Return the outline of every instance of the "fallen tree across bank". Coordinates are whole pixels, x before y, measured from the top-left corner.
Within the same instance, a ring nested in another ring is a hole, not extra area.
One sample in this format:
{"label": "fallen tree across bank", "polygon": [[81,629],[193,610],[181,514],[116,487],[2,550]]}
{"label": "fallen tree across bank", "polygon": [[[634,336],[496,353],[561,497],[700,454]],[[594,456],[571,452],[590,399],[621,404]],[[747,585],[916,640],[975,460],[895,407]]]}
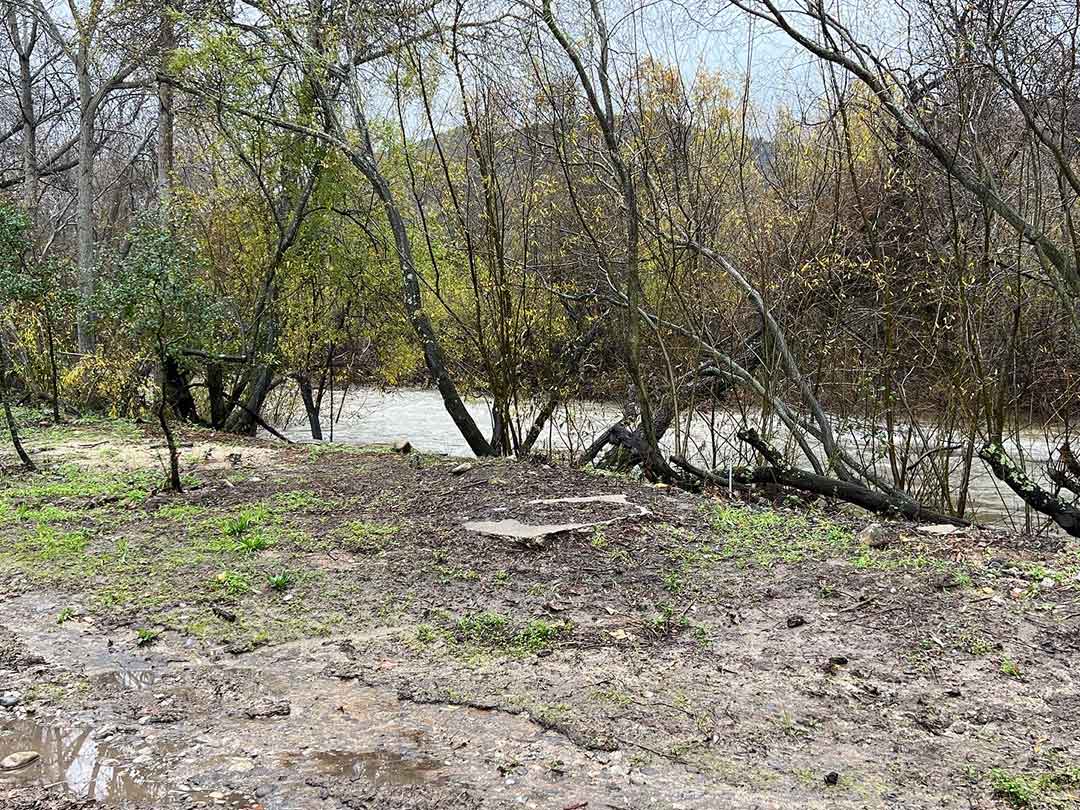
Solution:
{"label": "fallen tree across bank", "polygon": [[740,430],[737,438],[751,446],[763,456],[767,464],[753,468],[735,467],[721,471],[701,470],[679,455],[671,458],[673,464],[699,479],[722,486],[732,485],[742,488],[763,485],[772,485],[845,501],[877,514],[900,517],[919,522],[944,523],[959,526],[968,526],[971,522],[932,510],[911,499],[872,490],[856,482],[837,479],[799,469],[789,464],[752,429]]}

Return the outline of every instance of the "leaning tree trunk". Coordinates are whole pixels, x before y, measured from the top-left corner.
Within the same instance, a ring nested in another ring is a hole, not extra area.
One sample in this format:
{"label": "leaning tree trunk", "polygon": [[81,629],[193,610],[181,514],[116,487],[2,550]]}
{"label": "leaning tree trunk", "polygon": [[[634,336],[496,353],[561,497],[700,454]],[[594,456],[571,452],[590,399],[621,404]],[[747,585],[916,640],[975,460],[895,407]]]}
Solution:
{"label": "leaning tree trunk", "polygon": [[988,465],[995,476],[1006,484],[1032,508],[1049,517],[1060,527],[1070,535],[1080,537],[1080,510],[1042,488],[1014,464],[1010,460],[1001,445],[995,442],[990,442],[979,451],[979,457]]}
{"label": "leaning tree trunk", "polygon": [[35,470],[35,465],[23,447],[18,431],[17,425],[9,404],[4,393],[0,390],[0,396],[7,426],[12,443],[18,457],[24,468],[31,471]]}
{"label": "leaning tree trunk", "polygon": [[166,441],[169,455],[169,482],[170,490],[174,492],[182,492],[182,486],[179,468],[179,451],[172,431],[166,417],[167,402],[163,390],[157,413],[158,419]]}
{"label": "leaning tree trunk", "polygon": [[273,387],[273,366],[262,364],[252,369],[249,374],[248,383],[245,387],[247,397],[242,400],[234,397],[226,398],[234,407],[225,422],[224,429],[229,432],[250,435],[254,435],[258,427],[262,425],[262,421],[258,416],[266,399]]}
{"label": "leaning tree trunk", "polygon": [[0,342],[0,408],[2,408],[12,444],[23,467],[28,470],[34,470],[35,466],[22,444],[16,421],[10,407],[7,395],[7,381],[8,355],[5,346]]}
{"label": "leaning tree trunk", "polygon": [[[370,142],[364,137],[364,151],[350,149],[348,153],[351,162],[367,179],[382,204],[392,230],[401,274],[404,305],[408,319],[423,348],[426,366],[440,393],[446,410],[474,454],[481,457],[494,455],[493,449],[467,409],[449,373],[445,356],[437,334],[423,306],[419,278],[406,226],[388,183],[376,166]],[[364,122],[363,114],[358,105],[354,105],[354,111],[363,128]]]}

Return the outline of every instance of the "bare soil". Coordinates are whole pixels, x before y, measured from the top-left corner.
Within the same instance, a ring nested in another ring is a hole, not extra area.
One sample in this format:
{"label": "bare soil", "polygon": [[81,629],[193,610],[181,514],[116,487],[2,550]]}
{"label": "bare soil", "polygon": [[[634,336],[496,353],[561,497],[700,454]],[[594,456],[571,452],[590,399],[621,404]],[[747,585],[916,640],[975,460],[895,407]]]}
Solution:
{"label": "bare soil", "polygon": [[[22,473],[6,455],[0,491],[0,689],[18,702],[0,710],[0,757],[28,749],[40,756],[27,768],[0,772],[0,806],[7,808],[555,808],[968,808],[1080,806],[1080,554],[1077,544],[976,529],[940,535],[906,524],[885,525],[871,545],[855,535],[871,520],[854,512],[732,501],[542,464],[454,459],[318,446],[287,446],[190,431],[184,449],[185,493],[161,493],[161,440],[123,422],[28,429],[39,472]],[[606,523],[531,541],[489,536],[462,528],[465,522],[510,520],[528,524]],[[620,494],[632,505],[538,501]]]}

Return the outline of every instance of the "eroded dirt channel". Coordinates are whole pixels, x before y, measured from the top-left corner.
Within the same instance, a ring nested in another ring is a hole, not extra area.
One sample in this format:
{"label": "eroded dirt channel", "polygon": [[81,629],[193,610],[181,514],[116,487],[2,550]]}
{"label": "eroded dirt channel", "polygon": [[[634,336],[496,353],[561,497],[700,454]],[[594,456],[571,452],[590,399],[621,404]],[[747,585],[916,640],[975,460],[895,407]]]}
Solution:
{"label": "eroded dirt channel", "polygon": [[[119,652],[127,635],[103,637],[80,621],[55,627],[56,605],[34,596],[10,600],[6,610],[22,617],[16,633],[27,642],[19,653],[28,666],[24,680],[31,691],[35,676],[46,675],[59,689],[68,677],[82,694],[82,708],[74,714],[41,715],[14,707],[0,723],[0,751],[36,751],[40,757],[27,767],[0,775],[0,785],[61,788],[60,793],[119,806],[205,806],[293,808],[322,806],[331,796],[348,806],[416,806],[449,807],[467,799],[463,786],[492,799],[503,797],[523,806],[623,806],[636,791],[611,784],[604,767],[612,755],[587,755],[557,732],[544,729],[525,716],[492,709],[401,701],[393,687],[370,687],[332,673],[348,659],[333,642],[296,642],[229,661],[170,635],[156,643],[152,655],[136,656]],[[570,768],[589,777],[582,781],[562,778]]]}

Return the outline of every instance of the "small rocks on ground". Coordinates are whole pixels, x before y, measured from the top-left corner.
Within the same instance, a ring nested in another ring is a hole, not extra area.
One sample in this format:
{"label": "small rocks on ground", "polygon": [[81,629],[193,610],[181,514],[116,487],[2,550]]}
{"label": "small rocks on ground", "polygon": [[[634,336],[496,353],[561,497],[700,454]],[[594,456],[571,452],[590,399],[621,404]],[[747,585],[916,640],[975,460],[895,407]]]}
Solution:
{"label": "small rocks on ground", "polygon": [[455,466],[451,471],[451,474],[456,475],[462,475],[468,472],[473,469],[473,465],[471,463],[465,462]]}
{"label": "small rocks on ground", "polygon": [[35,751],[19,751],[11,754],[0,760],[0,770],[17,770],[26,767],[39,759],[40,755]]}
{"label": "small rocks on ground", "polygon": [[865,544],[874,549],[881,549],[886,547],[892,543],[894,539],[893,534],[887,530],[880,524],[876,523],[872,523],[863,528],[855,537],[856,543]]}
{"label": "small rocks on ground", "polygon": [[6,693],[0,696],[0,707],[5,708],[12,708],[18,705],[20,701],[20,697],[14,693]]}
{"label": "small rocks on ground", "polygon": [[797,628],[806,624],[806,619],[800,614],[794,614],[790,616],[786,620],[787,627],[792,629]]}
{"label": "small rocks on ground", "polygon": [[838,784],[840,777],[838,773],[833,770],[825,775],[824,781],[826,785],[834,786]]}
{"label": "small rocks on ground", "polygon": [[255,704],[244,709],[245,716],[250,719],[261,719],[275,717],[282,717],[289,716],[291,712],[291,706],[288,701],[283,700],[279,701],[271,701]]}
{"label": "small rocks on ground", "polygon": [[835,673],[839,668],[848,664],[848,659],[846,656],[838,655],[833,655],[822,666],[823,671],[828,674]]}
{"label": "small rocks on ground", "polygon": [[226,622],[235,622],[237,618],[235,613],[219,605],[215,604],[211,606],[212,613]]}

